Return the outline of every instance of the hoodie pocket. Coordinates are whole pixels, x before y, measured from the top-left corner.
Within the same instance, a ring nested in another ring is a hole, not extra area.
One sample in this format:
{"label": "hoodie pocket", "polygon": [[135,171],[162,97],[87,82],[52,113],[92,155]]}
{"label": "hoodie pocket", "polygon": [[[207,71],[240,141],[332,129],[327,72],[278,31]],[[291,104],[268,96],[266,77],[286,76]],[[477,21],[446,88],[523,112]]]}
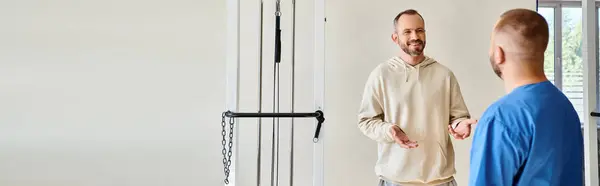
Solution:
{"label": "hoodie pocket", "polygon": [[[437,169],[436,173],[441,177],[447,177],[452,175],[454,171],[454,156],[449,155],[449,151],[453,151],[453,148],[450,147],[449,144],[445,144],[445,145],[437,141],[439,153],[440,154],[438,158],[439,164],[437,165]],[[449,140],[447,143],[451,143]]]}
{"label": "hoodie pocket", "polygon": [[447,162],[447,149],[444,147],[439,142],[435,143],[437,144],[440,155],[441,153],[442,159],[444,163]]}
{"label": "hoodie pocket", "polygon": [[447,152],[448,150],[440,141],[436,142],[438,148],[438,152],[437,161],[439,164],[437,165],[439,169],[439,173],[441,174],[448,165],[448,161],[449,163],[450,161],[448,158],[448,154]]}

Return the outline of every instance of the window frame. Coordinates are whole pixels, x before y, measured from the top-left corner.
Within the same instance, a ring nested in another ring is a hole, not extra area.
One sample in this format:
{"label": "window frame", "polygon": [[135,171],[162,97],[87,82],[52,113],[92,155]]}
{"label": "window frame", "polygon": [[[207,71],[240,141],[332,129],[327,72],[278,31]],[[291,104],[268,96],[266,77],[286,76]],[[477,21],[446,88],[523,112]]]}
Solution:
{"label": "window frame", "polygon": [[[562,20],[562,8],[566,7],[583,8],[581,1],[545,1],[541,2],[538,2],[537,10],[539,11],[539,8],[553,8],[554,22],[554,60],[554,67],[553,72],[554,83],[557,88],[562,91],[563,90],[562,51]],[[596,96],[598,98],[596,102],[596,108],[600,110],[600,59],[597,59],[596,73],[596,92],[598,92]],[[595,1],[595,10],[596,18],[600,17],[600,1]],[[599,43],[600,42],[596,42],[596,51],[598,56],[600,56]],[[598,20],[595,21],[596,25],[595,27],[597,32],[600,31]],[[600,130],[600,120],[597,120],[597,129]],[[600,34],[596,34],[596,41],[599,41]],[[582,119],[581,128],[584,124]]]}
{"label": "window frame", "polygon": [[[553,80],[555,85],[558,89],[562,90],[562,36],[562,7],[565,7],[565,2],[541,2],[538,4],[538,8],[552,8],[554,17],[553,18],[554,24],[553,22],[554,28],[553,27],[554,35],[554,54],[553,59],[554,63],[553,76],[554,74]],[[567,3],[570,4],[572,3]]]}
{"label": "window frame", "polygon": [[[554,82],[557,88],[558,87],[561,91],[563,87],[562,70],[562,7],[577,7],[582,8],[582,3],[577,1],[545,1],[543,2],[539,2],[537,8],[553,8],[554,16],[554,61]],[[600,8],[600,2],[595,2],[595,8],[596,14],[598,17],[598,8]],[[600,102],[596,104],[600,107]],[[598,31],[598,24],[596,28]]]}

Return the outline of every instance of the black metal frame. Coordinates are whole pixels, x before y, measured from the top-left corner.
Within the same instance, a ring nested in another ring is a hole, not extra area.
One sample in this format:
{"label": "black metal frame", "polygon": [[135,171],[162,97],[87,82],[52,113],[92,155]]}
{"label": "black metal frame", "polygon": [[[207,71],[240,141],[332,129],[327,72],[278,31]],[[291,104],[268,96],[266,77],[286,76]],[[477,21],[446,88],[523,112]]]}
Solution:
{"label": "black metal frame", "polygon": [[321,110],[317,110],[317,111],[310,113],[243,113],[227,111],[223,113],[226,117],[241,118],[261,118],[265,117],[276,118],[295,118],[312,117],[316,118],[317,122],[317,126],[315,130],[314,139],[313,137],[313,142],[318,142],[320,131],[321,128],[324,121],[325,121],[324,114]]}

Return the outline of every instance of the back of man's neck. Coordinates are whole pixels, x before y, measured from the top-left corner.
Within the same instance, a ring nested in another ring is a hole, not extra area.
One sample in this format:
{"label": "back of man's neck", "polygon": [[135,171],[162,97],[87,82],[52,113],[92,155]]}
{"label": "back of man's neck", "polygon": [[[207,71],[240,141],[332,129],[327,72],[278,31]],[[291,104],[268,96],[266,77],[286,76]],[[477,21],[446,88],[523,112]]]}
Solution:
{"label": "back of man's neck", "polygon": [[511,78],[508,78],[504,79],[505,89],[507,93],[511,92],[515,89],[522,86],[532,84],[543,82],[548,80],[546,76],[542,74],[532,74],[530,75],[522,75]]}

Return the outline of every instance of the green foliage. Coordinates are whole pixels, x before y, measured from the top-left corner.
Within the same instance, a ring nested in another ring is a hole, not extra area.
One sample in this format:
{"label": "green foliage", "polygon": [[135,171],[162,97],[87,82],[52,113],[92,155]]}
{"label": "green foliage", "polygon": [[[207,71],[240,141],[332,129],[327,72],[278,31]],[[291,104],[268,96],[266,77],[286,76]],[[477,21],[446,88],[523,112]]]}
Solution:
{"label": "green foliage", "polygon": [[568,15],[570,14],[565,14],[563,23],[572,23],[570,24],[563,24],[563,34],[562,38],[563,42],[562,44],[563,72],[565,73],[578,72],[582,72],[583,68],[581,51],[582,49],[582,24],[581,20],[574,20]]}
{"label": "green foliage", "polygon": [[[573,73],[581,73],[583,69],[582,58],[582,24],[581,19],[574,19],[573,17],[575,16],[573,11],[564,11],[562,25],[562,70],[565,75]],[[545,58],[544,69],[549,75],[553,74],[554,70],[554,61],[555,57],[554,50],[554,34],[553,30],[554,26],[552,18],[546,18],[549,20],[550,32],[550,38],[549,42],[548,47],[545,53]]]}

